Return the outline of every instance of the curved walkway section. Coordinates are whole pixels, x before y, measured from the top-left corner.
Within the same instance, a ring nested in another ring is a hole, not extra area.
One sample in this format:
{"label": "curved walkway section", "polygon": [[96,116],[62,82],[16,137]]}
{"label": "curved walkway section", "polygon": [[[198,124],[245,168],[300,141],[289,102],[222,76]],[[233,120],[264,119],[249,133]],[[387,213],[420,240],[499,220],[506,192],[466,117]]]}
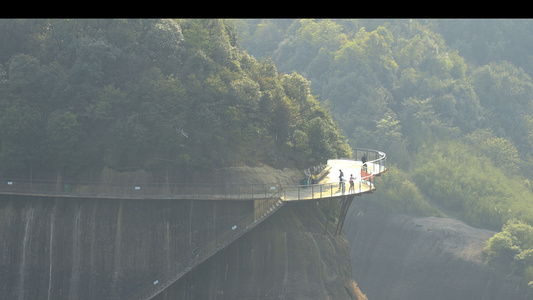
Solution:
{"label": "curved walkway section", "polygon": [[[285,201],[312,200],[317,199],[341,197],[341,196],[368,193],[376,189],[374,181],[376,176],[380,175],[386,171],[385,162],[385,153],[382,158],[374,161],[364,163],[360,160],[344,159],[329,160],[327,167],[329,169],[325,177],[320,180],[318,184],[291,186],[284,187],[280,197]],[[340,180],[341,172],[345,180]],[[353,182],[349,178],[354,178]]]}

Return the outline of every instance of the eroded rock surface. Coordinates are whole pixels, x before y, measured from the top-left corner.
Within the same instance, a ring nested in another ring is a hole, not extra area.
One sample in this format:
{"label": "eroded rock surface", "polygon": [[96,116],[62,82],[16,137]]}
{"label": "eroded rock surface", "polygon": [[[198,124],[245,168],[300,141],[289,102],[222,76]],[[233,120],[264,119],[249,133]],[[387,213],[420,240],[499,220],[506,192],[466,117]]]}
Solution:
{"label": "eroded rock surface", "polygon": [[384,212],[372,203],[372,198],[360,199],[352,204],[345,226],[345,233],[350,243],[350,249],[354,279],[369,298],[382,300],[443,299],[469,300],[474,299],[529,299],[527,285],[515,276],[496,274],[482,263],[482,251],[486,241],[496,232],[472,227],[456,219],[435,217],[419,218],[402,215],[396,215]]}

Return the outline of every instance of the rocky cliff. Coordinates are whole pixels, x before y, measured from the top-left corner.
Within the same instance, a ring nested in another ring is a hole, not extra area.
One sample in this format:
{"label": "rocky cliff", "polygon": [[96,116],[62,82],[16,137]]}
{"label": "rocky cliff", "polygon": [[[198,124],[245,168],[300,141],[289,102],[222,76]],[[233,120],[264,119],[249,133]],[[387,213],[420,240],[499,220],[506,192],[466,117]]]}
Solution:
{"label": "rocky cliff", "polygon": [[375,204],[370,196],[358,198],[351,206],[345,225],[345,232],[350,244],[350,249],[354,278],[369,298],[382,300],[441,299],[469,300],[476,299],[496,300],[505,299],[533,299],[531,292],[526,283],[515,276],[496,274],[482,263],[482,250],[486,242],[495,232],[471,227],[454,219],[433,217],[419,218],[403,215],[392,214],[385,211]]}
{"label": "rocky cliff", "polygon": [[[0,199],[0,253],[2,260],[0,271],[0,295],[5,299],[127,299],[139,289],[171,271],[172,266],[189,258],[195,246],[209,240],[253,208],[253,202],[248,201],[140,200],[122,200],[58,198],[2,195]],[[348,243],[344,236],[333,236],[325,232],[325,204],[314,201],[288,204],[244,236],[203,263],[160,294],[154,299],[365,299],[352,278]],[[218,178],[245,178],[254,182],[263,181],[260,170],[241,169],[215,173]],[[278,169],[279,174],[267,179],[282,183],[286,180],[298,180],[296,173],[285,179],[287,172]]]}
{"label": "rocky cliff", "polygon": [[366,299],[352,279],[348,243],[344,236],[335,237],[328,233],[324,234],[324,212],[316,202],[305,203],[292,203],[284,206],[277,213],[222,251],[201,265],[161,294],[155,299],[306,299],[354,299],[361,300]]}

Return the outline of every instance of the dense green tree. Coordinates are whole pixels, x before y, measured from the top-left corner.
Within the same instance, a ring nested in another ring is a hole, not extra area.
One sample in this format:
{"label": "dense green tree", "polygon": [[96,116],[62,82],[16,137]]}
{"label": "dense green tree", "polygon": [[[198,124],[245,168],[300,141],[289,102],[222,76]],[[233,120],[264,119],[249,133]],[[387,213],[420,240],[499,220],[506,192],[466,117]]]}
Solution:
{"label": "dense green tree", "polygon": [[510,173],[515,173],[519,172],[520,167],[522,164],[518,151],[511,141],[494,135],[493,132],[485,130],[478,130],[467,136],[467,139],[471,140],[472,145],[475,145],[485,155],[496,165]]}
{"label": "dense green tree", "polygon": [[505,62],[500,64],[492,63],[488,65],[477,68],[472,74],[473,85],[480,100],[481,105],[485,111],[486,119],[491,122],[487,126],[493,129],[496,134],[504,136],[516,143],[517,147],[522,148],[528,143],[524,139],[527,135],[527,127],[524,118],[532,114],[531,107],[531,101],[533,93],[533,83],[531,79],[523,70],[512,65],[509,63]]}
{"label": "dense green tree", "polygon": [[174,73],[179,64],[184,51],[182,45],[184,38],[180,28],[176,21],[172,20],[161,20],[153,26],[153,28],[148,31],[144,40],[144,45],[147,57],[154,62],[155,67],[166,71],[165,74]]}
{"label": "dense green tree", "polygon": [[533,220],[532,193],[524,187],[525,181],[516,173],[506,168],[499,168],[502,162],[494,163],[483,155],[483,149],[479,149],[478,145],[469,146],[467,143],[456,140],[451,140],[444,142],[439,142],[424,148],[417,156],[413,174],[413,178],[424,194],[473,225],[497,229],[505,223],[509,218],[516,218],[530,224]]}
{"label": "dense green tree", "polygon": [[[488,240],[486,247],[484,249],[484,253],[486,257],[486,263],[507,272],[513,272],[522,275],[533,267],[533,227],[516,219],[511,219],[502,227],[502,231],[496,234]],[[530,274],[526,273],[527,281],[533,280]]]}
{"label": "dense green tree", "polygon": [[0,124],[1,143],[0,146],[0,165],[3,171],[12,176],[22,173],[28,176],[34,167],[37,169],[42,166],[42,156],[44,129],[45,128],[42,114],[39,110],[26,104],[20,99],[14,99],[10,99],[13,103],[6,105]]}
{"label": "dense green tree", "polygon": [[66,173],[71,176],[80,170],[75,167],[80,165],[81,158],[77,155],[78,153],[77,148],[78,142],[81,136],[81,128],[76,116],[71,112],[67,111],[63,113],[54,113],[48,120],[46,127],[46,136],[44,148],[46,151],[49,158],[48,161],[50,168],[56,168],[59,173]]}
{"label": "dense green tree", "polygon": [[[320,105],[311,94],[309,82],[299,75],[280,75],[272,62],[256,60],[240,48],[232,20],[201,19],[197,20],[171,20],[45,19],[40,20],[0,20],[1,36],[9,45],[3,44],[1,81],[0,86],[0,121],[3,125],[0,135],[0,172],[28,174],[28,170],[54,170],[65,176],[108,166],[120,170],[144,169],[154,171],[166,169],[187,170],[193,168],[208,169],[246,163],[296,164],[304,168],[324,157],[346,155],[346,143],[329,113],[319,113]],[[328,148],[318,146],[301,152],[302,156],[292,162],[295,129],[309,136],[311,128],[320,132],[328,132]],[[307,121],[313,119],[322,126],[308,126]]]}
{"label": "dense green tree", "polygon": [[277,26],[278,25],[271,20],[261,20],[259,24],[256,25],[254,33],[253,32],[254,39],[249,39],[254,41],[250,47],[246,47],[247,49],[251,49],[250,53],[253,54],[257,53],[259,57],[263,57],[273,53],[276,48],[278,43],[284,38],[283,30]]}
{"label": "dense green tree", "polygon": [[418,186],[413,182],[408,179],[408,174],[403,171],[394,165],[388,165],[387,176],[380,177],[379,188],[378,192],[375,192],[379,202],[385,210],[403,213],[414,214],[418,216],[424,216],[438,214],[438,210],[427,200]]}
{"label": "dense green tree", "polygon": [[40,36],[42,32],[46,27],[46,21],[41,19],[2,19],[0,22],[0,39],[2,42],[0,45],[0,63],[5,65],[12,57],[23,52],[29,55],[34,55],[34,51],[40,49],[40,46],[38,42]]}

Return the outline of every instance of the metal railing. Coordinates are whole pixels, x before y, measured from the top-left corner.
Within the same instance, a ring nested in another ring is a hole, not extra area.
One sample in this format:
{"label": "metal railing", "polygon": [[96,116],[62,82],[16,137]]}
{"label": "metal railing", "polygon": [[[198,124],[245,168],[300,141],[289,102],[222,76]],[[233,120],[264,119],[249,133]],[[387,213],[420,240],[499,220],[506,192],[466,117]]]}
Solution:
{"label": "metal railing", "polygon": [[280,190],[280,186],[276,184],[227,185],[192,184],[170,183],[138,183],[134,184],[118,183],[107,183],[72,181],[57,183],[56,181],[0,178],[0,193],[7,194],[41,195],[46,196],[73,197],[98,198],[150,199],[205,199],[209,200],[220,199],[243,199],[248,200],[269,198],[272,193]]}
{"label": "metal railing", "polygon": [[189,184],[121,184],[78,182],[70,182],[66,184],[59,185],[55,182],[49,181],[0,178],[0,194],[15,194],[40,196],[91,198],[144,199],[189,199],[212,200],[250,200],[269,199],[274,192],[284,200],[288,201],[327,198],[347,193],[363,193],[374,189],[374,175],[367,175],[355,184],[354,190],[350,190],[350,186],[347,182],[344,188],[337,183],[333,183],[287,186],[276,185],[272,184],[243,186],[237,185],[211,185]]}
{"label": "metal railing", "polygon": [[[375,190],[375,176],[378,176],[386,171],[386,154],[380,151],[367,149],[356,148],[354,151],[354,158],[350,159],[342,159],[340,160],[355,162],[361,162],[361,172],[360,177],[354,184],[353,190],[348,182],[341,184],[338,182],[333,182],[321,184],[317,184],[293,186],[286,186],[282,188],[282,198],[284,201],[307,200],[336,197],[344,195],[355,194],[361,194]],[[364,158],[365,162],[362,162]]]}
{"label": "metal railing", "polygon": [[[336,196],[337,192],[342,192],[342,188],[335,190],[336,183],[314,184],[308,185],[282,186],[278,184],[219,185],[209,184],[156,183],[122,183],[67,181],[24,179],[0,178],[0,194],[12,194],[35,195],[67,197],[140,199],[201,199],[212,200],[219,199],[246,200],[265,199],[277,192],[285,201],[317,199]],[[367,159],[364,167],[364,171],[352,192],[347,182],[344,192],[353,193],[362,193],[375,189],[374,176],[384,172],[386,156],[383,152],[366,149],[354,149],[355,157],[350,161],[361,161],[363,157]]]}
{"label": "metal railing", "polygon": [[358,161],[363,161],[363,158],[365,158],[367,166],[367,169],[371,174],[378,175],[386,171],[386,153],[380,151],[360,148],[354,148],[354,156],[353,160]]}
{"label": "metal railing", "polygon": [[360,194],[369,192],[375,189],[374,176],[368,176],[354,184],[354,188],[351,190],[349,183],[340,184],[336,183],[317,184],[307,185],[292,186],[282,187],[281,196],[284,201],[314,200],[317,199],[331,198],[353,194]]}

